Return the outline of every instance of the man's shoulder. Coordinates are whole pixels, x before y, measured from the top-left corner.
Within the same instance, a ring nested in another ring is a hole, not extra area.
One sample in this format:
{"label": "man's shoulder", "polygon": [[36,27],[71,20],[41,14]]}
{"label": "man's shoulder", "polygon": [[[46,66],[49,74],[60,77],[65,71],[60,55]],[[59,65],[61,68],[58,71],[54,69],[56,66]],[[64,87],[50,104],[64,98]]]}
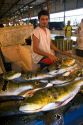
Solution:
{"label": "man's shoulder", "polygon": [[70,25],[68,25],[64,28],[67,29],[72,29],[72,26]]}
{"label": "man's shoulder", "polygon": [[47,27],[45,28],[49,31],[51,30]]}
{"label": "man's shoulder", "polygon": [[51,33],[49,29],[50,28],[46,28],[46,30],[50,33]]}
{"label": "man's shoulder", "polygon": [[39,27],[37,27],[33,30],[32,34],[39,34],[40,31],[38,30],[40,30]]}
{"label": "man's shoulder", "polygon": [[39,31],[40,29],[41,28],[37,27],[33,30],[35,31]]}
{"label": "man's shoulder", "polygon": [[67,27],[72,28],[72,26],[70,25]]}
{"label": "man's shoulder", "polygon": [[67,27],[67,25],[65,25],[64,28],[65,30]]}

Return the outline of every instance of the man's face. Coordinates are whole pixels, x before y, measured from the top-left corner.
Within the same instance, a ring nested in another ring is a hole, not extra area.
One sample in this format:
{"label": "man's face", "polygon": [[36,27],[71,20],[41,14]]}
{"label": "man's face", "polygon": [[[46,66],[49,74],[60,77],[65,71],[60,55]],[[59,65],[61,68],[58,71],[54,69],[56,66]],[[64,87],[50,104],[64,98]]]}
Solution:
{"label": "man's face", "polygon": [[42,15],[39,20],[40,26],[43,27],[47,27],[48,23],[49,17],[45,15]]}
{"label": "man's face", "polygon": [[68,21],[68,25],[70,25],[70,21]]}

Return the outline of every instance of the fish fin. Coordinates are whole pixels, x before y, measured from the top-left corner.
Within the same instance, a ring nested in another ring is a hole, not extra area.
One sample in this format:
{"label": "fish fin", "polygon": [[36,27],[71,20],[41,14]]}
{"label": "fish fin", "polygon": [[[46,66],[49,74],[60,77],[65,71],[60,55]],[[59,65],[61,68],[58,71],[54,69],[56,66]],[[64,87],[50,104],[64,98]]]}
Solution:
{"label": "fish fin", "polygon": [[45,111],[46,111],[54,109],[58,107],[58,103],[50,103],[46,105],[40,110]]}

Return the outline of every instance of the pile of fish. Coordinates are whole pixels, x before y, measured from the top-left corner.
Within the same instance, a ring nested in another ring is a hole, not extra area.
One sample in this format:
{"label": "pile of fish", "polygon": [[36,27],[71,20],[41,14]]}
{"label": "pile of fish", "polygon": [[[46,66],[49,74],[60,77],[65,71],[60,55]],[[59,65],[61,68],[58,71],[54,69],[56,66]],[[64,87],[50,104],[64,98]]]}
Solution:
{"label": "pile of fish", "polygon": [[65,105],[75,97],[75,96],[80,90],[83,85],[83,68],[79,66],[76,62],[76,60],[72,58],[67,57],[62,60],[50,66],[46,67],[40,71],[34,72],[29,72],[25,74],[20,73],[16,72],[13,71],[2,75],[2,78],[0,84],[0,115],[4,112],[10,112],[13,110],[22,112],[27,113],[33,113],[42,111],[46,111],[56,109],[61,107]]}

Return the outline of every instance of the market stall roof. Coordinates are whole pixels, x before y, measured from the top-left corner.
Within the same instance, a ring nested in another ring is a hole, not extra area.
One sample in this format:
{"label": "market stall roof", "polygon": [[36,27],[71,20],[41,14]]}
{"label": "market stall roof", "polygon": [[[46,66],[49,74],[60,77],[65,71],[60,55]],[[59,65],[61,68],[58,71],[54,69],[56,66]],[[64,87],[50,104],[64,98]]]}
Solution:
{"label": "market stall roof", "polygon": [[15,14],[15,13],[20,14],[18,13],[22,13],[22,12],[27,10],[27,12],[29,8],[35,5],[35,6],[41,4],[45,2],[45,0],[0,0],[0,18],[2,18],[6,16],[16,15]]}
{"label": "market stall roof", "polygon": [[[24,16],[25,14],[25,17],[29,15],[30,12],[30,15],[32,10],[32,16],[36,16],[38,12],[39,10],[40,12],[40,9],[44,8],[48,8],[47,6],[51,7],[50,8],[50,11],[51,13],[64,11],[65,10],[70,10],[78,8],[83,8],[83,0],[72,0],[74,1],[66,0],[0,0],[0,19],[5,17],[9,17],[10,18],[16,16],[20,16],[18,15]],[[50,5],[47,5],[48,4]]]}

